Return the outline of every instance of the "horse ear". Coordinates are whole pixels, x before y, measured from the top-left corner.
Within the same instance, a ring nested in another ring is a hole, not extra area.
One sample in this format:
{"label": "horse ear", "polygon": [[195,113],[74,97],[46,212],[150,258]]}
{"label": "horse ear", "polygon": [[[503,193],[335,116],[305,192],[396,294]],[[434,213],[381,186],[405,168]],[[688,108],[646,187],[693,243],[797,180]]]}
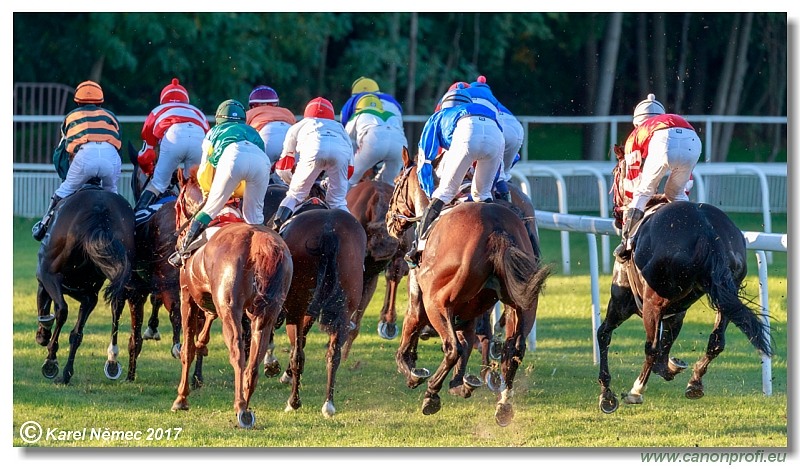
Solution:
{"label": "horse ear", "polygon": [[186,180],[184,177],[183,171],[184,171],[182,167],[178,167],[176,170],[176,176],[179,187],[181,187],[184,185],[184,181]]}
{"label": "horse ear", "polygon": [[408,149],[404,145],[402,153],[403,165],[404,168],[408,168],[413,164],[413,160],[409,153]]}

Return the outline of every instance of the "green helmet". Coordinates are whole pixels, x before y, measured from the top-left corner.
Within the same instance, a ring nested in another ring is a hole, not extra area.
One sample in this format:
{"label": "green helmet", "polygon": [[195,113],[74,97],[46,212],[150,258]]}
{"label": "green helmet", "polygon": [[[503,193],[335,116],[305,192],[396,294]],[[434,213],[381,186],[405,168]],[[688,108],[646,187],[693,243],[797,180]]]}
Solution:
{"label": "green helmet", "polygon": [[216,123],[218,124],[231,121],[236,122],[245,122],[246,118],[246,112],[242,103],[234,99],[229,99],[222,102],[218,107],[215,114]]}

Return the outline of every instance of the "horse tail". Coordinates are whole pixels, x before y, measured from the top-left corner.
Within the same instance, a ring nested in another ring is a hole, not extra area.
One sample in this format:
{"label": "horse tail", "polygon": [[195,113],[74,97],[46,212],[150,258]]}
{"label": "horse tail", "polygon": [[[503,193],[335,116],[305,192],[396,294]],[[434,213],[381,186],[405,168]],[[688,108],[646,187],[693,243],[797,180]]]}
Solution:
{"label": "horse tail", "polygon": [[511,301],[518,307],[522,309],[528,309],[532,306],[542,289],[545,281],[552,271],[546,266],[540,266],[535,258],[518,248],[507,233],[494,232],[489,235],[487,246],[490,261],[494,267],[495,273],[504,283]]}
{"label": "horse tail", "polygon": [[127,250],[123,243],[106,227],[107,214],[100,210],[95,210],[90,214],[85,226],[91,227],[85,237],[83,246],[87,256],[109,281],[104,292],[104,298],[106,302],[112,302],[124,300],[124,292],[129,283],[132,273],[133,266],[128,256]]}
{"label": "horse tail", "polygon": [[261,311],[266,311],[271,303],[280,303],[281,307],[285,299],[284,285],[291,281],[292,271],[291,255],[284,255],[283,245],[277,242],[259,243],[255,249],[251,246],[251,259],[255,286],[256,290],[255,309]]}
{"label": "horse tail", "polygon": [[744,333],[754,347],[767,356],[772,356],[771,339],[766,326],[759,318],[756,312],[743,302],[743,286],[735,280],[733,272],[730,266],[730,259],[724,255],[724,249],[718,242],[713,245],[707,239],[698,243],[695,253],[708,252],[705,268],[711,273],[703,286],[709,297],[712,306],[724,317],[728,319]]}
{"label": "horse tail", "polygon": [[318,248],[309,250],[311,254],[321,258],[317,271],[317,280],[313,295],[307,313],[315,318],[319,318],[320,327],[327,331],[335,327],[337,319],[346,317],[347,307],[346,295],[339,279],[339,271],[337,261],[340,245],[340,241],[329,221],[327,222],[319,239]]}

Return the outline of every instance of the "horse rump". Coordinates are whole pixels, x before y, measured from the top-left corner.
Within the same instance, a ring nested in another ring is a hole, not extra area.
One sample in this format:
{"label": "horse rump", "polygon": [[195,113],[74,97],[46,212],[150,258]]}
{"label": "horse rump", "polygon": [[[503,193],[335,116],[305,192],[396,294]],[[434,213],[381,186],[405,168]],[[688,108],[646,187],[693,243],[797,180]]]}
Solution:
{"label": "horse rump", "polygon": [[330,222],[326,222],[326,226],[321,236],[317,247],[309,249],[309,253],[313,256],[320,257],[321,261],[318,266],[315,289],[307,311],[313,318],[319,318],[320,326],[325,330],[329,329],[336,330],[336,321],[341,320],[347,316],[347,301],[346,294],[339,279],[339,270],[337,266],[340,244],[340,240],[334,232]]}
{"label": "horse rump", "polygon": [[75,223],[83,226],[90,227],[81,240],[83,249],[87,256],[100,272],[107,278],[109,282],[104,291],[104,299],[108,302],[124,300],[124,291],[129,285],[133,267],[126,248],[109,224],[110,217],[105,208],[97,206],[92,210],[87,212],[82,219],[76,219]]}

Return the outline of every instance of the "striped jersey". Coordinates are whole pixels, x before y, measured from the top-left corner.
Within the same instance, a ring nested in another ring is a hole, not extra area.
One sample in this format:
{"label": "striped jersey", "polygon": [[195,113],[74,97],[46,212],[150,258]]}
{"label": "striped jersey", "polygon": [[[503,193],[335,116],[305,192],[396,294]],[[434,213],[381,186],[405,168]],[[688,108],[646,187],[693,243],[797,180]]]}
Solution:
{"label": "striped jersey", "polygon": [[66,151],[73,156],[79,146],[88,142],[107,142],[114,146],[118,151],[121,147],[120,128],[118,120],[112,112],[94,104],[89,104],[77,108],[67,114],[61,128],[62,135],[66,143]]}

